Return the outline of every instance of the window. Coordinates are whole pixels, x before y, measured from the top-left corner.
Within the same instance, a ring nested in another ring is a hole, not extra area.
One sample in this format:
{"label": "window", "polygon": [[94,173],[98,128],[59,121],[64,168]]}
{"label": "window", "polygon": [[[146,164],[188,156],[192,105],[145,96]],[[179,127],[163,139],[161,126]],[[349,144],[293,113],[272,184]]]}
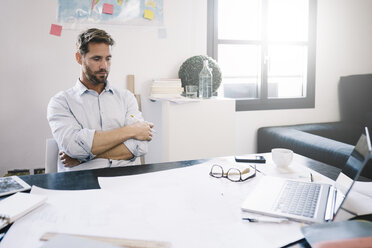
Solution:
{"label": "window", "polygon": [[208,0],[208,55],[217,60],[222,72],[222,83],[219,90],[219,95],[236,99],[236,111],[295,108],[313,108],[315,99],[315,56],[316,0]]}

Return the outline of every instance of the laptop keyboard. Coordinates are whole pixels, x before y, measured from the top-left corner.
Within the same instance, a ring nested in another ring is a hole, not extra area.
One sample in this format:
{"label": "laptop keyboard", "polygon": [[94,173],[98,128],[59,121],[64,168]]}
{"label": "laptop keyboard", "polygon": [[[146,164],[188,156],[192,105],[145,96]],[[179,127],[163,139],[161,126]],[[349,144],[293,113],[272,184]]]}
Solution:
{"label": "laptop keyboard", "polygon": [[292,181],[287,181],[287,184],[283,185],[279,199],[274,207],[274,210],[283,213],[291,214],[301,216],[312,218],[315,212],[319,194],[321,185],[318,184],[302,182]]}

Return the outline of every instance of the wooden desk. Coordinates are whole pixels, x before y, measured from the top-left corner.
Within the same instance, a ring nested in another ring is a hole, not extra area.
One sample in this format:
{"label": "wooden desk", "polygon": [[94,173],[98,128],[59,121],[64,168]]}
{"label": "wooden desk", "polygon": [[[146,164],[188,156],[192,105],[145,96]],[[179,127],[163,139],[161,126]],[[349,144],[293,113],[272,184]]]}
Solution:
{"label": "wooden desk", "polygon": [[[107,177],[139,174],[171,169],[190,166],[200,163],[208,161],[208,159],[203,160],[197,160],[152,164],[115,168],[110,168],[89,170],[68,172],[49,174],[37,175],[21,176],[21,178],[31,185],[33,185],[48,189],[71,190],[94,189],[99,189],[98,177]],[[298,163],[300,163],[332,179],[336,178],[340,170],[336,168],[304,157],[296,154],[293,159]],[[306,247],[307,244],[305,240],[300,240],[286,247]]]}

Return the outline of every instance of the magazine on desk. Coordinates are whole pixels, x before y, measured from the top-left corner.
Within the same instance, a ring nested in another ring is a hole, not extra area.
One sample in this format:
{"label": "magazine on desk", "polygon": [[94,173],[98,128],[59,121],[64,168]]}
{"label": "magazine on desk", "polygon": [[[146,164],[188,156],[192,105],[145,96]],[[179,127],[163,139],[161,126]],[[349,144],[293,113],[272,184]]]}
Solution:
{"label": "magazine on desk", "polygon": [[7,177],[0,177],[0,196],[2,196],[15,193],[21,191],[29,190],[31,187],[27,183],[17,176],[11,176]]}

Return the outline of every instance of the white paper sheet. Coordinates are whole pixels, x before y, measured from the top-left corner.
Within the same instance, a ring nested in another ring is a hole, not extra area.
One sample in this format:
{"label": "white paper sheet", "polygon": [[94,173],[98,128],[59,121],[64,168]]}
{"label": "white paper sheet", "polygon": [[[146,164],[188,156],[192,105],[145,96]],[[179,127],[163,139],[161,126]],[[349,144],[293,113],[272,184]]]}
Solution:
{"label": "white paper sheet", "polygon": [[[44,233],[49,232],[92,235],[110,237],[131,238],[124,232],[127,215],[123,214],[123,210],[127,210],[125,201],[123,199],[103,190],[86,190],[68,191],[48,190],[36,187],[33,187],[31,193],[36,194],[48,195],[48,200],[44,205],[32,212],[13,224],[0,244],[0,247],[37,248],[43,244],[39,239]],[[158,240],[155,236],[154,240]]]}
{"label": "white paper sheet", "polygon": [[48,241],[44,243],[42,247],[40,248],[94,248],[121,248],[121,247],[102,242],[97,241],[79,237],[77,237],[70,235],[57,235]]}
{"label": "white paper sheet", "polygon": [[294,161],[286,168],[279,168],[275,166],[271,159],[268,159],[266,164],[261,164],[256,166],[258,170],[259,170],[265,175],[271,176],[280,177],[297,180],[308,182],[311,182],[311,178],[310,173],[312,173],[314,181],[317,173],[313,171],[309,168],[303,165],[298,162]]}
{"label": "white paper sheet", "polygon": [[354,190],[368,197],[372,198],[372,182],[358,182],[360,181],[356,182],[355,183],[353,187],[353,191]]}
{"label": "white paper sheet", "polygon": [[[99,182],[102,189],[113,192],[127,201],[126,211],[130,211],[133,219],[128,225],[125,232],[134,235],[139,234],[138,238],[150,238],[155,237],[172,243],[173,247],[246,247],[250,246],[261,247],[278,247],[289,243],[303,237],[300,231],[301,224],[292,222],[276,224],[270,223],[250,223],[241,219],[245,216],[254,216],[253,214],[241,212],[241,204],[247,195],[261,175],[251,180],[241,183],[235,183],[225,179],[217,179],[208,175],[212,164],[217,163],[227,169],[233,166],[242,168],[248,165],[237,164],[234,160],[221,159],[189,167],[139,175],[104,178],[99,178]],[[136,217],[143,221],[135,222]]]}
{"label": "white paper sheet", "polygon": [[[49,190],[33,187],[31,193],[47,195],[48,199],[44,205],[20,219],[9,230],[0,244],[0,247],[37,248],[43,244],[39,239],[45,232],[55,232],[125,238],[164,241],[172,242],[172,247],[244,247],[248,246],[263,247],[276,247],[281,246],[303,237],[300,231],[301,224],[293,222],[276,224],[268,223],[250,223],[240,218],[248,216],[252,218],[253,214],[241,212],[240,205],[262,175],[258,172],[257,177],[242,183],[235,183],[225,179],[217,179],[209,176],[209,171],[213,163],[219,164],[226,169],[232,167],[245,168],[247,164],[237,163],[232,159],[217,159],[206,163],[189,167],[139,175],[107,178],[99,178],[102,190],[63,191]],[[315,181],[330,180],[313,171]]]}

